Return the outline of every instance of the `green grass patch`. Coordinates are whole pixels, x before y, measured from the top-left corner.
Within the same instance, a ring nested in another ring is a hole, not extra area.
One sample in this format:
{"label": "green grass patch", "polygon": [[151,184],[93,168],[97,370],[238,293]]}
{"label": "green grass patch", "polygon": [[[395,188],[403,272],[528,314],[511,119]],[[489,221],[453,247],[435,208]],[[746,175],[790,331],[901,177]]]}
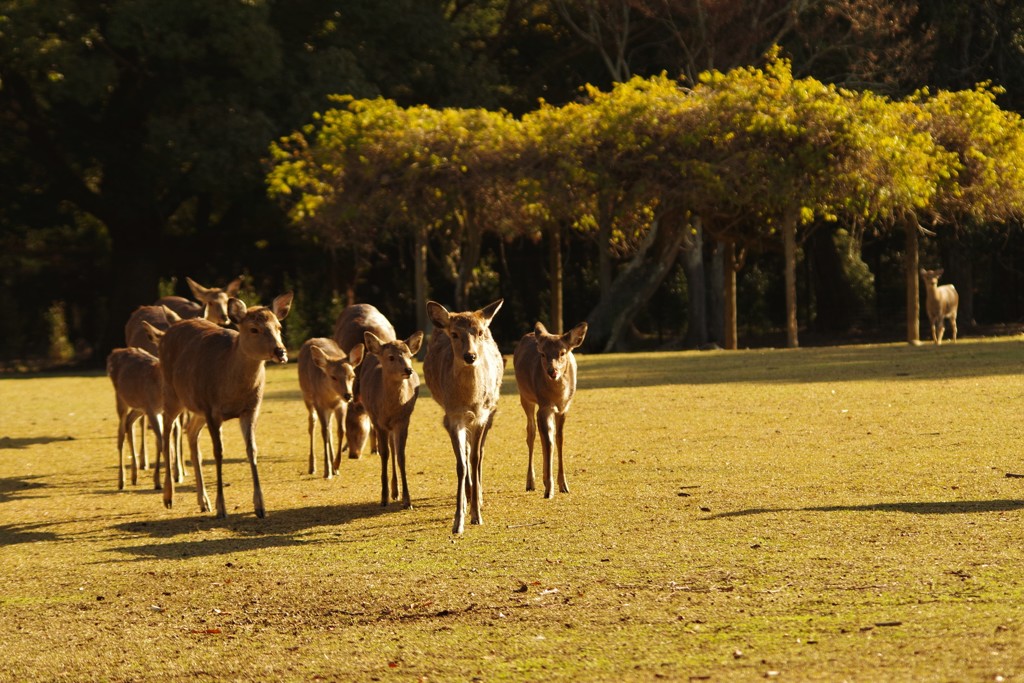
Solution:
{"label": "green grass patch", "polygon": [[[236,423],[225,425],[227,520],[199,513],[191,473],[168,512],[147,471],[136,487],[117,492],[113,388],[101,372],[0,378],[0,679],[99,681],[215,680],[550,681],[751,680],[1012,680],[1024,677],[1024,480],[1005,476],[1023,471],[1019,338],[971,339],[939,348],[890,345],[790,350],[580,356],[580,389],[566,428],[569,494],[526,493],[525,423],[510,371],[485,460],[485,524],[453,538],[454,461],[439,409],[424,390],[414,414],[408,450],[413,510],[378,505],[380,463],[375,455],[345,461],[333,482],[307,473],[306,419],[294,365],[271,368],[257,436],[267,519],[254,518],[250,474]],[[203,436],[208,488],[214,494],[209,439]]]}

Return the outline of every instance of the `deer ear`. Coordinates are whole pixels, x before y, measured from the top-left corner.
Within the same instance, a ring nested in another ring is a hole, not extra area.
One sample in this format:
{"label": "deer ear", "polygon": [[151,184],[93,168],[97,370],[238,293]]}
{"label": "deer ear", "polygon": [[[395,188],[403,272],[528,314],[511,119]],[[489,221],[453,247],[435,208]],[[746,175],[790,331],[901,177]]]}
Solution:
{"label": "deer ear", "polygon": [[323,349],[318,346],[310,345],[310,351],[311,357],[315,365],[324,371],[329,359]]}
{"label": "deer ear", "polygon": [[449,325],[449,320],[450,316],[448,311],[444,306],[434,301],[428,301],[426,305],[428,316],[435,326],[443,329],[447,329]]}
{"label": "deer ear", "polygon": [[186,282],[193,294],[194,298],[201,301],[205,301],[205,297],[209,290],[203,286],[186,276]]}
{"label": "deer ear", "polygon": [[233,280],[225,287],[225,291],[229,297],[237,296],[242,284],[242,280],[240,277]]}
{"label": "deer ear", "polygon": [[370,353],[377,354],[381,352],[383,344],[381,340],[371,331],[364,331],[364,341],[367,349]]}
{"label": "deer ear", "polygon": [[588,325],[585,321],[577,325],[571,330],[562,336],[563,342],[567,345],[570,350],[577,348],[582,345],[588,329]]}
{"label": "deer ear", "polygon": [[228,304],[228,316],[231,321],[237,325],[245,315],[247,310],[247,307],[245,303],[239,299],[234,297],[229,299]]}
{"label": "deer ear", "polygon": [[547,329],[542,322],[538,321],[534,327],[533,333],[537,336],[541,336],[549,334]]}
{"label": "deer ear", "polygon": [[418,353],[421,347],[424,336],[423,331],[417,331],[407,339],[406,344],[409,348],[411,356]]}
{"label": "deer ear", "polygon": [[271,309],[279,321],[286,318],[290,310],[294,296],[293,292],[288,292],[288,293],[280,295],[273,300]]}
{"label": "deer ear", "polygon": [[181,319],[179,315],[171,309],[166,306],[161,306],[163,315],[169,324],[180,321]]}
{"label": "deer ear", "polygon": [[503,299],[498,299],[476,312],[485,319],[487,325],[489,326],[491,321],[503,304]]}
{"label": "deer ear", "polygon": [[349,364],[354,368],[358,367],[364,359],[365,348],[364,344],[360,343],[355,345],[349,352],[348,359]]}
{"label": "deer ear", "polygon": [[161,341],[164,335],[164,331],[153,326],[149,321],[143,320],[142,323],[144,329],[149,339],[159,347]]}
{"label": "deer ear", "polygon": [[919,270],[919,274],[923,277],[927,276],[926,275],[926,271],[924,268],[920,268]]}

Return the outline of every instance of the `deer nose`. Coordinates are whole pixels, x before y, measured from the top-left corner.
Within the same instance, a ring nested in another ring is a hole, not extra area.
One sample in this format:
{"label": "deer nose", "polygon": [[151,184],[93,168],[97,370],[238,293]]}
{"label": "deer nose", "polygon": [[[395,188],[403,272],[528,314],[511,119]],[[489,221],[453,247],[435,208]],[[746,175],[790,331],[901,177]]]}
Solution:
{"label": "deer nose", "polygon": [[274,356],[275,360],[279,363],[288,363],[288,358],[287,351],[284,347],[280,347],[274,350]]}
{"label": "deer nose", "polygon": [[344,401],[347,402],[351,402],[353,397],[351,393],[345,393],[343,396]]}
{"label": "deer nose", "polygon": [[557,380],[559,376],[559,371],[553,368],[548,371],[548,373],[549,377],[554,380]]}
{"label": "deer nose", "polygon": [[410,367],[405,367],[404,369],[404,373],[406,377],[410,377],[413,373],[413,369]]}
{"label": "deer nose", "polygon": [[472,365],[475,361],[477,357],[475,353],[466,353],[462,356],[467,365]]}

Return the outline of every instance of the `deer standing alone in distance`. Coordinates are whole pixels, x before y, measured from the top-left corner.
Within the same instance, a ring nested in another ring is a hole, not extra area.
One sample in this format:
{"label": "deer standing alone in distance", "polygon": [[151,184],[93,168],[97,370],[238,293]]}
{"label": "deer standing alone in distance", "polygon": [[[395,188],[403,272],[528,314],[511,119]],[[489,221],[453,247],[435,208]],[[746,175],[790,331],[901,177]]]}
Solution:
{"label": "deer standing alone in distance", "polygon": [[[198,444],[198,434],[203,426],[208,426],[212,442],[217,475],[216,516],[226,517],[222,477],[223,449],[221,429],[224,420],[239,418],[253,480],[254,513],[261,518],[266,515],[258,473],[255,431],[265,384],[265,362],[288,363],[287,351],[282,341],[280,321],[288,315],[293,297],[292,292],[276,297],[270,308],[259,306],[248,308],[241,300],[233,298],[228,301],[228,314],[239,330],[226,329],[204,319],[185,320],[170,327],[160,343],[160,359],[164,383],[165,419],[173,420],[186,409],[193,413],[187,425],[187,433],[196,481],[197,497],[201,511],[210,511],[210,506],[203,479]],[[172,508],[174,489],[169,469],[163,490],[164,506]],[[168,445],[169,433],[164,431],[164,448]]]}
{"label": "deer standing alone in distance", "polygon": [[952,340],[955,344],[957,337],[957,313],[959,298],[957,291],[952,284],[938,285],[938,281],[944,272],[944,269],[928,270],[921,268],[920,275],[925,287],[926,308],[930,323],[933,342],[937,345],[941,345],[945,327],[944,321],[948,318],[950,322]]}
{"label": "deer standing alone in distance", "polygon": [[544,472],[545,498],[552,498],[554,494],[553,463],[553,445],[558,450],[558,476],[559,490],[563,493],[569,492],[563,461],[563,437],[565,420],[576,390],[577,363],[572,351],[583,343],[588,327],[584,321],[563,335],[551,335],[541,322],[537,322],[533,332],[525,335],[516,347],[513,361],[520,399],[527,418],[528,463],[526,485],[527,492],[535,489],[533,460],[534,444],[538,423],[540,424]]}
{"label": "deer standing alone in distance", "polygon": [[493,422],[504,372],[504,360],[488,328],[504,301],[500,299],[479,310],[471,312],[451,313],[434,300],[427,303],[428,316],[435,326],[424,361],[424,375],[431,394],[444,410],[444,425],[450,437],[456,459],[457,486],[456,493],[456,510],[452,532],[460,535],[464,530],[467,496],[469,500],[470,523],[482,525],[482,469],[485,440]]}
{"label": "deer standing alone in distance", "polygon": [[[397,336],[393,326],[387,318],[373,305],[363,303],[350,305],[343,310],[335,324],[332,337],[341,349],[346,353],[355,345],[365,342],[364,335],[366,331],[370,331],[382,341],[387,342],[396,340]],[[378,453],[377,441],[372,432],[371,421],[362,403],[360,393],[360,374],[358,372],[354,389],[355,398],[351,403],[341,406],[338,416],[338,435],[339,451],[336,457],[335,470],[340,463],[340,452],[343,441],[347,442],[350,459],[358,459],[368,440],[371,442],[371,453]]]}
{"label": "deer standing alone in distance", "polygon": [[[334,453],[332,441],[331,424],[334,418],[342,419],[340,405],[350,403],[353,399],[356,370],[364,358],[364,347],[361,343],[354,346],[346,355],[332,339],[319,337],[307,340],[300,349],[298,364],[299,383],[308,413],[309,453],[309,474],[315,474],[314,435],[316,422],[319,418],[324,451],[324,478],[331,479],[337,470],[340,460]],[[339,438],[338,449],[343,447]]]}
{"label": "deer standing alone in distance", "polygon": [[[143,349],[155,357],[158,356],[158,345],[141,322],[148,321],[155,329],[164,330],[181,319],[173,310],[163,305],[148,305],[135,308],[125,326],[125,336],[126,346]],[[146,439],[146,415],[142,414],[137,420],[140,426],[142,469],[149,469],[149,462]],[[180,439],[176,439],[176,450],[175,465],[179,482],[183,480],[184,473],[180,453]],[[159,466],[159,457],[156,463],[154,475],[155,488],[160,489]],[[175,434],[180,436],[180,420],[173,425],[168,425],[167,429],[175,429]],[[134,451],[134,431],[129,438]],[[158,454],[160,450],[159,437],[157,442]]]}
{"label": "deer standing alone in distance", "polygon": [[224,288],[208,288],[201,285],[186,276],[186,281],[195,298],[199,303],[177,296],[166,296],[157,300],[156,305],[163,305],[174,310],[177,315],[183,319],[204,318],[219,325],[227,325],[230,321],[227,307],[229,299],[236,297],[241,287],[242,282],[241,278],[234,279]]}
{"label": "deer standing alone in distance", "polygon": [[359,372],[361,399],[377,435],[381,464],[381,506],[388,506],[388,466],[389,454],[394,454],[391,477],[391,497],[398,500],[397,476],[400,470],[403,508],[412,509],[406,471],[406,447],[410,420],[419,392],[419,378],[412,366],[412,359],[421,347],[424,335],[423,331],[418,331],[405,340],[383,341],[370,331],[364,333],[365,346],[369,354]]}
{"label": "deer standing alone in distance", "polygon": [[[162,438],[163,391],[161,370],[158,358],[142,348],[115,348],[107,357],[107,373],[114,385],[116,406],[119,421],[118,425],[117,444],[119,456],[119,474],[118,489],[124,489],[125,483],[123,448],[126,435],[131,451],[131,485],[137,485],[138,462],[133,425],[143,415],[147,415],[157,438],[157,463],[159,463]],[[143,430],[142,435],[144,441],[145,434]]]}

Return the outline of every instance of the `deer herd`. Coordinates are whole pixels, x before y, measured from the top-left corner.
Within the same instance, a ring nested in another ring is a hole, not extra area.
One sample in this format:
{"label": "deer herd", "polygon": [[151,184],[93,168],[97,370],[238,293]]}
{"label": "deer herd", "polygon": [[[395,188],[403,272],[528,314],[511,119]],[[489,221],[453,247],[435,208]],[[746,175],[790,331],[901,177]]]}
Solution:
{"label": "deer herd", "polygon": [[[288,353],[280,332],[292,303],[292,293],[279,295],[269,307],[248,307],[237,296],[242,281],[237,279],[222,288],[206,288],[187,278],[196,301],[167,296],[135,310],[125,326],[126,347],[113,350],[106,363],[113,384],[117,409],[118,487],[125,488],[124,442],[129,442],[132,485],[137,484],[139,463],[134,427],[140,421],[142,469],[149,468],[145,421],[156,435],[154,482],[168,508],[173,506],[175,484],[185,480],[181,442],[187,440],[199,507],[204,513],[212,510],[204,483],[198,437],[204,426],[210,434],[217,476],[216,515],[225,518],[222,425],[227,420],[238,418],[252,475],[255,515],[266,516],[257,463],[256,426],[264,392],[266,363],[288,363]],[[316,425],[320,424],[323,476],[329,480],[339,471],[343,449],[357,459],[368,444],[381,460],[381,506],[400,498],[404,509],[413,507],[407,472],[408,431],[421,384],[412,360],[424,345],[424,331],[417,331],[402,341],[387,318],[371,304],[349,305],[338,318],[331,337],[310,338],[300,348],[297,365],[299,384],[308,415],[308,473],[316,474]],[[426,385],[443,412],[443,425],[449,436],[456,461],[456,506],[452,533],[462,534],[466,523],[482,525],[484,452],[487,436],[493,424],[506,364],[489,328],[503,304],[500,299],[476,311],[452,312],[433,300],[425,308],[433,328],[422,363]],[[556,449],[558,491],[569,493],[563,454],[564,426],[576,389],[577,362],[572,352],[586,339],[587,323],[580,323],[565,334],[552,334],[539,322],[518,341],[512,357],[517,387],[526,419],[527,463],[526,490],[535,490],[534,443],[539,428],[545,498],[555,495],[554,457]],[[958,295],[952,285],[937,285],[943,270],[920,270],[933,342],[941,345],[946,320],[950,320],[952,341],[956,342]]]}
{"label": "deer herd", "polygon": [[[125,488],[124,442],[129,442],[132,485],[138,482],[139,457],[134,429],[140,421],[142,469],[148,468],[145,421],[156,436],[154,484],[167,508],[173,507],[175,486],[184,480],[182,441],[187,441],[199,508],[203,513],[213,510],[205,487],[198,438],[204,426],[210,434],[217,476],[215,514],[225,518],[222,423],[238,418],[252,475],[254,514],[266,516],[257,463],[256,427],[264,392],[266,363],[288,363],[288,353],[280,332],[293,300],[291,292],[276,297],[270,306],[247,307],[237,296],[242,281],[236,279],[224,288],[206,288],[187,278],[196,301],[167,296],[135,310],[125,326],[126,347],[113,350],[106,368],[114,387],[118,419],[119,490]],[[404,508],[413,508],[406,465],[409,428],[421,384],[413,360],[425,344],[423,330],[399,340],[392,323],[371,304],[347,306],[337,321],[331,337],[314,337],[302,343],[297,362],[299,384],[308,415],[308,473],[317,473],[317,423],[321,442],[323,475],[328,480],[339,472],[342,451],[357,459],[368,443],[381,460],[381,506],[400,499]],[[454,312],[431,300],[426,311],[434,327],[421,366],[430,395],[440,406],[456,459],[456,507],[452,533],[463,534],[467,515],[471,524],[482,524],[484,451],[487,435],[493,424],[506,364],[489,328],[503,301],[498,300],[476,311]],[[540,424],[546,498],[554,495],[552,455],[557,448],[559,491],[568,493],[562,450],[564,423],[576,389],[576,361],[572,352],[583,343],[588,326],[582,322],[564,335],[551,334],[540,322],[517,343],[513,365],[527,424],[528,464],[526,490],[534,490],[533,448]]]}

